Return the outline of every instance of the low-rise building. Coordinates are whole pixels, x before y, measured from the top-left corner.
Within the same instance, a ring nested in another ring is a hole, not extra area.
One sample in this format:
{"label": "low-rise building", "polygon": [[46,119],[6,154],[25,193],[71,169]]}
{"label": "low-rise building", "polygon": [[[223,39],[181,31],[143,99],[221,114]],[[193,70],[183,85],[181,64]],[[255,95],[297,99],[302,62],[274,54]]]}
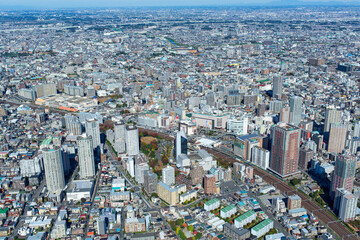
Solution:
{"label": "low-rise building", "polygon": [[220,210],[220,215],[222,218],[226,218],[230,217],[234,214],[235,214],[237,210],[235,205],[231,205],[227,206],[224,208]]}
{"label": "low-rise building", "polygon": [[256,213],[252,210],[249,211],[243,214],[236,218],[234,222],[234,226],[237,228],[240,228],[251,222],[256,219]]}
{"label": "low-rise building", "polygon": [[212,199],[204,203],[204,208],[206,211],[210,211],[215,209],[219,207],[220,207],[220,200],[216,198],[215,198],[213,199]]}
{"label": "low-rise building", "polygon": [[260,237],[267,233],[267,232],[273,228],[273,221],[269,219],[268,219],[263,220],[263,221],[256,225],[252,228],[251,229],[251,234],[259,238]]}
{"label": "low-rise building", "polygon": [[186,201],[190,201],[194,198],[195,200],[197,196],[197,192],[196,190],[192,190],[188,192],[181,195],[180,195],[179,199],[180,203],[184,203]]}
{"label": "low-rise building", "polygon": [[232,227],[229,223],[225,223],[223,227],[224,233],[227,236],[231,239],[236,240],[244,240],[250,238],[250,231],[247,229],[239,229]]}
{"label": "low-rise building", "polygon": [[146,227],[145,220],[141,218],[129,218],[125,220],[125,231],[126,233],[135,232],[141,232],[146,231]]}
{"label": "low-rise building", "polygon": [[162,182],[159,182],[157,186],[157,192],[158,196],[166,202],[171,205],[175,205],[175,204],[179,203],[179,195],[184,192],[186,192],[186,185],[172,186],[170,186]]}

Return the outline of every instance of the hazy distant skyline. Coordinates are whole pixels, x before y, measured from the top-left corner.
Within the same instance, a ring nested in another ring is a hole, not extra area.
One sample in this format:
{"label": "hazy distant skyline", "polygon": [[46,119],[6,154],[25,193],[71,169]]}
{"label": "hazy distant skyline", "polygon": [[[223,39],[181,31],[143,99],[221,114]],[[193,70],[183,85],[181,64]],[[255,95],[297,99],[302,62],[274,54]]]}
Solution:
{"label": "hazy distant skyline", "polygon": [[17,8],[15,7],[24,8],[77,8],[112,7],[164,7],[187,6],[295,6],[318,5],[360,5],[360,0],[337,0],[333,1],[325,0],[219,0],[166,0],[95,0],[37,0],[0,0],[0,8]]}

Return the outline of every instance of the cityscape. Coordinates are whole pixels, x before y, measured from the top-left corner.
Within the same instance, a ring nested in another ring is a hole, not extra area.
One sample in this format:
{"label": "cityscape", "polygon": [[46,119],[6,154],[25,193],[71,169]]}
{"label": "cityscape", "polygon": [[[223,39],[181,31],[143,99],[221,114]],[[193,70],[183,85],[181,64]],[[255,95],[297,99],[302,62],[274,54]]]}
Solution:
{"label": "cityscape", "polygon": [[109,240],[231,240],[360,239],[360,67],[360,6],[327,5],[323,3],[317,6],[251,7],[168,7],[41,9],[0,9],[0,240],[28,239]]}

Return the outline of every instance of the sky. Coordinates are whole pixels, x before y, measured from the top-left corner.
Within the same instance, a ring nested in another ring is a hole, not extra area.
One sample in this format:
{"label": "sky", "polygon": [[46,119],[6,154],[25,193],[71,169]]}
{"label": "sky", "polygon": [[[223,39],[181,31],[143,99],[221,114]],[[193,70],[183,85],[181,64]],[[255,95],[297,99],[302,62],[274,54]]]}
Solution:
{"label": "sky", "polygon": [[333,1],[325,0],[0,0],[0,8],[4,8],[8,7],[13,8],[19,7],[20,8],[77,8],[110,7],[149,7],[194,6],[287,6],[320,5],[360,5],[360,0],[331,0]]}

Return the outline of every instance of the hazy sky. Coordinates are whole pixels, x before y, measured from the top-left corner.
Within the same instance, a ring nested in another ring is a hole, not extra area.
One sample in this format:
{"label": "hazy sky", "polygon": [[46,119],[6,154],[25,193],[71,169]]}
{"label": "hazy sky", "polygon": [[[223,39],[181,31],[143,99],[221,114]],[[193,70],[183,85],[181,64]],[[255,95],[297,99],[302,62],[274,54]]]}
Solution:
{"label": "hazy sky", "polygon": [[320,4],[324,5],[329,4],[360,4],[360,0],[337,0],[333,1],[325,0],[0,0],[0,7],[18,7],[41,8],[52,8],[93,7],[119,7],[164,6],[214,6],[219,5],[223,6],[244,5],[290,5],[305,5]]}

